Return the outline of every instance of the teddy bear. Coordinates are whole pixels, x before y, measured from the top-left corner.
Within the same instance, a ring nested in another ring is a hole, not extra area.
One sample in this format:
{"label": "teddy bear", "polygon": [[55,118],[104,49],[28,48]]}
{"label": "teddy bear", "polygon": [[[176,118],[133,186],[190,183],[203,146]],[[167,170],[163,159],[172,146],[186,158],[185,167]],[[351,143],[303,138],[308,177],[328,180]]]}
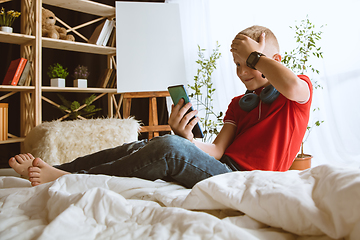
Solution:
{"label": "teddy bear", "polygon": [[68,35],[66,29],[62,27],[58,26],[55,25],[56,20],[55,15],[52,11],[43,8],[42,11],[42,36],[56,39],[60,39],[64,40],[75,41],[75,39],[73,35]]}

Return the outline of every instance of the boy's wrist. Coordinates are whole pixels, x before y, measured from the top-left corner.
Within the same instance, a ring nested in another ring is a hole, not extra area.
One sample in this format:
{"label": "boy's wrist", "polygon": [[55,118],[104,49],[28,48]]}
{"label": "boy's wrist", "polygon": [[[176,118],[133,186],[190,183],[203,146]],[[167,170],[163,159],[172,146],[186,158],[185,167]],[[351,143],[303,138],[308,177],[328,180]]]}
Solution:
{"label": "boy's wrist", "polygon": [[254,52],[251,53],[248,57],[246,61],[247,66],[252,69],[257,70],[255,67],[259,60],[261,56],[265,56],[265,55],[259,52],[254,51]]}

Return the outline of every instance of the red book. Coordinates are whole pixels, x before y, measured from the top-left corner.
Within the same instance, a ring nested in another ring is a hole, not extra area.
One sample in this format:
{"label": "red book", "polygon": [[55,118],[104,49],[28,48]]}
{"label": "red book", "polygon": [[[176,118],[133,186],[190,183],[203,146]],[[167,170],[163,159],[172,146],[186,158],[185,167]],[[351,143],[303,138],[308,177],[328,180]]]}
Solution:
{"label": "red book", "polygon": [[16,86],[18,82],[26,64],[27,60],[28,59],[22,58],[21,58],[11,61],[10,65],[8,69],[2,84],[5,85],[11,85]]}

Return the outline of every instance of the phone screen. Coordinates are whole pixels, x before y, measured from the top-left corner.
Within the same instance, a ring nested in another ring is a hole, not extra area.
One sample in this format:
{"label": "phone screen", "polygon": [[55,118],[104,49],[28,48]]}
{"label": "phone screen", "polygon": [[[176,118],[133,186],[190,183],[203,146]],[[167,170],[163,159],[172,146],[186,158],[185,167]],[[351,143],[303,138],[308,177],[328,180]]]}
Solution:
{"label": "phone screen", "polygon": [[[184,102],[184,105],[189,102],[190,102],[189,97],[184,86],[185,85],[178,85],[174,86],[169,86],[168,89],[169,92],[173,102],[176,105],[182,97],[185,101]],[[203,138],[204,136],[200,126],[199,121],[194,127],[192,130],[193,133],[195,138]],[[194,110],[192,107],[188,110],[187,114],[188,113]],[[193,118],[190,120],[191,121]]]}

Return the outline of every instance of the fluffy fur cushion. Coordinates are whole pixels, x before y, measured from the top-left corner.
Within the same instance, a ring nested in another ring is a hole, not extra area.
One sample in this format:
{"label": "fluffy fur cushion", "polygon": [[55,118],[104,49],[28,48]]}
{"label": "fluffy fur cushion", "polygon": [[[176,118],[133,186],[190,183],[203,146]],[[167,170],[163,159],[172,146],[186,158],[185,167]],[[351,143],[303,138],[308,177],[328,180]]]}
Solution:
{"label": "fluffy fur cushion", "polygon": [[45,122],[32,129],[27,136],[24,142],[25,152],[30,152],[35,157],[39,157],[51,165],[55,165],[65,163],[71,161],[80,156],[86,155],[104,149],[118,146],[126,142],[136,141],[138,138],[138,133],[140,126],[139,122],[133,118],[123,119],[107,118],[109,119],[100,119],[78,120],[60,122],[60,121]]}

